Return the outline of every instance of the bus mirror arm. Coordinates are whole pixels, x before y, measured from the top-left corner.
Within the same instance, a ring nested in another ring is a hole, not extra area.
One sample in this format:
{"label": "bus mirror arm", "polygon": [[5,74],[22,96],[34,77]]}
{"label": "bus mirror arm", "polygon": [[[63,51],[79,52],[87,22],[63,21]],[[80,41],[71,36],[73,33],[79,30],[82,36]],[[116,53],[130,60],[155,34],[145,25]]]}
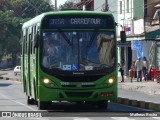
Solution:
{"label": "bus mirror arm", "polygon": [[39,44],[38,43],[38,35],[36,33],[34,36],[34,48],[38,48]]}

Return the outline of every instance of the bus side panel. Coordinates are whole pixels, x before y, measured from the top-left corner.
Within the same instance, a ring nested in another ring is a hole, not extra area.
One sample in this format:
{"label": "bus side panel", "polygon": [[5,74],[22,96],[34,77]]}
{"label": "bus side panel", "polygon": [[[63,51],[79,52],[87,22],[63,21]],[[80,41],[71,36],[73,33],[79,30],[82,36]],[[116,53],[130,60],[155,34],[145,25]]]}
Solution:
{"label": "bus side panel", "polygon": [[24,55],[25,41],[25,30],[22,30],[22,38],[21,36],[22,42],[21,40],[22,44],[21,55],[21,75],[20,73],[21,77],[21,79],[20,77],[22,84],[23,82],[23,87],[24,93],[26,91],[25,87],[24,74]]}

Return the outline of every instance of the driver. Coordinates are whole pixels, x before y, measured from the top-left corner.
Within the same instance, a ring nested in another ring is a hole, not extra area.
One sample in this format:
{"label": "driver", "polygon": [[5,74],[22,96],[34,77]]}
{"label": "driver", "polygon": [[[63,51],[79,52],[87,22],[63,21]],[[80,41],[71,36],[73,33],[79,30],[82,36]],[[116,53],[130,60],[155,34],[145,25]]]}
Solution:
{"label": "driver", "polygon": [[60,55],[60,51],[59,47],[57,43],[53,38],[54,37],[48,36],[44,38],[43,45],[43,52],[44,50],[43,55],[44,55],[43,58],[43,63],[42,64],[46,67],[48,68],[49,66],[54,64],[55,65],[58,61]]}

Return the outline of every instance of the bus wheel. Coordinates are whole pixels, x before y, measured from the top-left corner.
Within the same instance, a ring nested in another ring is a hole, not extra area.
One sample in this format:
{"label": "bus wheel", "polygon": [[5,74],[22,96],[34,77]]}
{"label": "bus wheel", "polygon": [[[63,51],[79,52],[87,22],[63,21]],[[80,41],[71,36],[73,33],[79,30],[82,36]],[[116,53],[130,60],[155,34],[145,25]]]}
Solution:
{"label": "bus wheel", "polygon": [[35,105],[35,101],[32,97],[31,99],[29,95],[27,98],[27,104],[33,105],[34,103]]}
{"label": "bus wheel", "polygon": [[38,100],[37,103],[38,101],[37,106],[38,104],[38,109],[41,110],[47,109],[50,104],[50,102],[43,102]]}

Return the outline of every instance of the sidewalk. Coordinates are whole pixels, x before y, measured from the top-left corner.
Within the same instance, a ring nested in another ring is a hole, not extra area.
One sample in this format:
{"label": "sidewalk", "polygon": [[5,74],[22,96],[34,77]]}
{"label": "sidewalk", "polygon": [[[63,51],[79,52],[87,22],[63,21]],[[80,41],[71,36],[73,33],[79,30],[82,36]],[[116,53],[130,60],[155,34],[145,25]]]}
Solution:
{"label": "sidewalk", "polygon": [[126,77],[124,81],[125,82],[119,82],[121,81],[121,77],[118,77],[118,98],[119,96],[118,102],[122,104],[130,105],[145,108],[152,109],[158,111],[160,111],[160,83],[154,82],[150,80],[146,81],[142,80],[142,82],[137,82],[137,80],[135,77],[132,81],[132,84],[130,78]]}
{"label": "sidewalk", "polygon": [[2,76],[7,74],[7,72],[3,70],[2,70],[0,70],[0,79],[2,79],[1,75]]}
{"label": "sidewalk", "polygon": [[[20,79],[19,76],[14,76],[14,75],[12,75],[13,74],[13,68],[8,68],[8,69],[0,69],[0,79],[4,79],[4,80],[13,80],[13,81],[20,81]],[[10,74],[7,74],[10,73]],[[11,73],[12,73],[12,74]]]}
{"label": "sidewalk", "polygon": [[146,81],[142,80],[142,82],[137,82],[137,80],[135,77],[132,81],[132,84],[130,78],[125,78],[125,82],[120,82],[121,80],[120,76],[118,79],[119,80],[118,83],[118,88],[124,89],[127,90],[138,91],[146,94],[153,95],[160,95],[160,83],[159,83],[149,80]]}

